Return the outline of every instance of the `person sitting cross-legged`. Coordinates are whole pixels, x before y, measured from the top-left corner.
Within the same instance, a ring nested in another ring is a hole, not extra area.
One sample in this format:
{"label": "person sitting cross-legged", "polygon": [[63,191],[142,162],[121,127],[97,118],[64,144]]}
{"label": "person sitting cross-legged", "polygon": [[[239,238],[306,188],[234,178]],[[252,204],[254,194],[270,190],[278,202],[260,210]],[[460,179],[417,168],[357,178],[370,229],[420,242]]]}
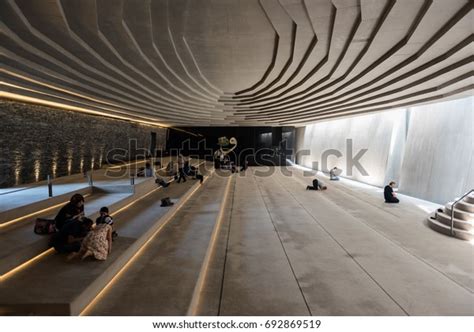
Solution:
{"label": "person sitting cross-legged", "polygon": [[399,203],[399,199],[396,197],[396,193],[393,190],[396,184],[394,181],[391,181],[384,189],[384,194],[385,202],[388,203]]}
{"label": "person sitting cross-legged", "polygon": [[74,220],[81,220],[84,216],[84,197],[80,194],[74,194],[68,203],[62,207],[58,213],[55,218],[55,227],[59,232],[65,224],[69,221]]}
{"label": "person sitting cross-legged", "polygon": [[339,179],[339,175],[341,172],[341,170],[336,167],[335,167],[331,169],[329,173],[330,176],[330,180],[333,181],[338,181]]}

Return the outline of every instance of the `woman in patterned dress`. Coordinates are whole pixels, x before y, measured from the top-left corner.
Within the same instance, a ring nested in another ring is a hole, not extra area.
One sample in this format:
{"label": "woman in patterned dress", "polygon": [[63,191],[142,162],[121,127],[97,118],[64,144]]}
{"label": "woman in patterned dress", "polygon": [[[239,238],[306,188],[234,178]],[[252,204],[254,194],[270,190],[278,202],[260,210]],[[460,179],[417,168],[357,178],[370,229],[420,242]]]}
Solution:
{"label": "woman in patterned dress", "polygon": [[86,236],[82,242],[80,251],[73,256],[68,259],[82,255],[82,259],[92,256],[98,260],[106,260],[108,255],[111,251],[112,247],[112,227],[107,224],[97,224]]}

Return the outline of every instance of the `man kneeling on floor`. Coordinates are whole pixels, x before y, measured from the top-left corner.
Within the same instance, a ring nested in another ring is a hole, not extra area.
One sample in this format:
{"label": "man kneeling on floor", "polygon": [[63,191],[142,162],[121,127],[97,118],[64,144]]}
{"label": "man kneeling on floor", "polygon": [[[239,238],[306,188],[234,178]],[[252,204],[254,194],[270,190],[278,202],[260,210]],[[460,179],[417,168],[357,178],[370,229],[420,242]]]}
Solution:
{"label": "man kneeling on floor", "polygon": [[322,181],[318,180],[319,179],[314,179],[313,182],[313,186],[309,186],[309,184],[306,188],[306,190],[326,190],[327,188]]}
{"label": "man kneeling on floor", "polygon": [[391,181],[384,189],[384,194],[385,202],[388,203],[399,203],[399,199],[397,198],[395,193],[393,190],[396,184],[394,181]]}
{"label": "man kneeling on floor", "polygon": [[67,253],[78,252],[81,247],[81,243],[85,236],[89,233],[92,228],[93,222],[91,219],[87,218],[80,219],[82,220],[74,219],[69,221],[65,223],[59,232],[55,233],[52,237],[50,242],[50,246],[54,247],[57,252],[62,253]]}

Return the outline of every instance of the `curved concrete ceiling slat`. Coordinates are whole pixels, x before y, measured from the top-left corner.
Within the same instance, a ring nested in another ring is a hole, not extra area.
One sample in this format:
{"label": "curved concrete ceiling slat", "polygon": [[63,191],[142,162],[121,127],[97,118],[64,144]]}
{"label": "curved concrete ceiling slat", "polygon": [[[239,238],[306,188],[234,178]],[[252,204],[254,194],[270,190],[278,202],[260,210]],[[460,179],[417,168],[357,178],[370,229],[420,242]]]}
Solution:
{"label": "curved concrete ceiling slat", "polygon": [[[95,1],[78,1],[62,0],[64,11],[66,14],[68,24],[71,28],[71,35],[75,38],[80,40],[84,43],[86,48],[98,58],[104,66],[111,68],[119,77],[126,79],[126,82],[120,83],[127,87],[131,84],[137,88],[143,93],[143,87],[139,80],[133,78],[136,73],[131,68],[126,66],[121,60],[119,56],[110,49],[100,38],[97,19],[90,19],[96,16],[95,5]],[[144,94],[149,98],[149,94]],[[78,17],[82,19],[77,20]],[[103,57],[99,56],[100,53]]]}
{"label": "curved concrete ceiling slat", "polygon": [[[30,2],[25,2],[19,1],[23,8],[18,7],[14,1],[9,1],[10,4],[18,16],[27,27],[33,36],[39,39],[49,47],[45,51],[56,59],[61,63],[69,68],[73,68],[76,72],[80,72],[88,76],[89,80],[93,79],[96,82],[107,82],[106,86],[110,84],[110,80],[119,84],[121,82],[116,80],[110,75],[105,73],[85,62],[91,58],[87,58],[88,53],[73,47],[77,45],[70,44],[68,36],[59,32],[67,29],[63,27],[57,28],[53,22],[62,25],[60,13],[55,6],[58,2],[54,1],[50,2],[50,7],[41,6],[41,2],[32,2],[38,6],[31,6]],[[38,17],[45,17],[45,15],[34,15],[32,9],[36,8],[57,9],[53,11],[55,20],[50,19],[45,23],[37,20]],[[33,17],[33,24],[40,27],[47,26],[46,32],[50,34],[49,37],[34,27],[30,22]],[[27,10],[28,17],[25,16],[22,10]],[[66,50],[68,46],[74,48],[71,50]],[[135,90],[135,94],[141,91]],[[69,45],[63,45],[64,42]],[[55,38],[54,42],[51,38]],[[77,53],[80,57],[76,55]]]}
{"label": "curved concrete ceiling slat", "polygon": [[[87,68],[89,72],[87,73],[95,73],[102,74],[98,71],[94,71],[94,69],[72,54],[64,49],[56,43],[52,41],[46,36],[32,26],[13,1],[9,1],[10,9],[13,9],[15,13],[32,36],[41,40],[41,43],[34,43],[37,45],[45,45],[48,47],[45,51],[49,53],[34,51],[34,57],[40,55],[44,58],[48,58],[49,61],[60,67],[67,72],[77,76],[90,84],[96,83],[106,89],[111,89],[110,85],[104,83],[103,80],[94,79],[90,76],[86,76],[79,70],[82,68]],[[72,63],[68,60],[74,61],[74,64],[79,64],[81,68],[76,67],[74,69],[58,60],[53,56],[48,54],[53,54],[62,58],[63,62],[65,58],[61,56],[66,54],[69,65]],[[10,36],[14,35],[8,29],[4,29]],[[28,45],[22,45],[26,48],[33,49]],[[31,41],[36,39],[32,39],[30,36],[28,40],[32,45]],[[140,90],[136,90],[134,94],[140,94]],[[21,40],[16,36],[16,42]],[[156,105],[156,101],[152,101],[155,103],[149,105]],[[27,30],[18,29],[24,32]],[[59,49],[62,53],[57,53]],[[9,16],[13,18],[13,15]],[[147,98],[147,95],[143,96]]]}
{"label": "curved concrete ceiling slat", "polygon": [[250,125],[303,125],[307,123],[386,110],[467,95],[473,91],[472,25],[474,0],[148,0],[6,0],[0,2],[0,71],[2,96],[70,109],[152,124],[193,126]]}
{"label": "curved concrete ceiling slat", "polygon": [[[114,117],[122,117],[122,114],[116,114],[113,112],[109,112],[105,113],[100,110],[95,109],[90,107],[86,109],[82,108],[82,103],[77,103],[67,98],[62,97],[58,95],[50,94],[36,90],[29,89],[24,87],[20,88],[11,87],[3,85],[2,88],[6,93],[12,92],[16,95],[20,95],[23,97],[31,98],[35,98],[45,102],[51,102],[66,106],[65,109],[72,107],[83,109],[86,113],[90,113],[94,112],[98,115],[108,115]],[[153,118],[143,117],[138,113],[133,116],[134,117],[129,117],[128,120],[133,121],[135,117],[137,121],[145,121],[153,123],[157,125],[162,125],[164,124],[159,117]],[[12,99],[16,99],[13,96]]]}
{"label": "curved concrete ceiling slat", "polygon": [[[328,62],[331,43],[336,17],[336,8],[329,2],[326,3],[330,5],[325,7],[330,9],[327,11],[321,10],[321,12],[326,13],[327,16],[323,16],[317,17],[319,23],[311,22],[317,39],[316,50],[319,54],[314,56],[316,63],[316,65],[307,72],[305,76],[293,84],[282,92],[278,93],[273,99],[278,98],[284,95],[290,91],[294,90],[302,86],[311,78],[319,73],[319,70]],[[264,102],[272,99],[273,98],[267,98],[263,95],[258,98],[258,102]],[[281,87],[285,87],[285,82],[274,89],[270,90],[268,93],[272,93]],[[318,4],[316,12],[317,11],[325,4]],[[245,105],[245,102],[241,102],[240,105]],[[309,2],[314,5],[317,2]],[[236,106],[237,110],[240,106]],[[308,7],[306,4],[306,11]]]}
{"label": "curved concrete ceiling slat", "polygon": [[[344,46],[342,52],[335,62],[328,74],[321,79],[313,83],[308,87],[303,90],[296,93],[289,97],[285,97],[282,102],[269,102],[262,108],[271,107],[282,107],[288,105],[302,105],[316,93],[323,91],[334,84],[344,80],[366,54],[370,47],[372,42],[386,18],[392,9],[396,0],[387,0],[381,10],[380,16],[376,19],[362,19],[362,14],[358,17],[352,29],[350,37],[349,43]],[[333,75],[344,58],[344,56],[354,56],[350,66],[342,76],[333,79]],[[326,84],[321,87],[319,86],[324,83]],[[330,81],[329,83],[325,82]]]}
{"label": "curved concrete ceiling slat", "polygon": [[[455,36],[445,36],[452,42],[457,43],[450,49],[444,49],[452,43],[444,42],[437,42],[444,47],[438,49],[436,53],[437,56],[433,58],[429,57],[419,57],[408,65],[402,68],[398,66],[398,71],[394,72],[391,67],[394,64],[390,62],[379,71],[386,74],[377,76],[378,72],[373,71],[373,75],[366,80],[361,80],[360,85],[349,90],[345,89],[340,90],[345,92],[338,95],[334,93],[330,93],[320,97],[318,101],[310,105],[317,106],[330,104],[335,106],[339,103],[343,103],[350,99],[356,98],[356,96],[347,97],[350,95],[356,93],[363,95],[382,89],[419,72],[425,70],[439,62],[449,58],[452,61],[456,60],[453,55],[457,53],[460,49],[467,48],[474,40],[472,35],[468,35],[468,27],[464,32]],[[409,58],[409,54],[404,54],[402,59],[400,59],[400,63]],[[377,87],[373,87],[369,90],[365,90],[377,83]],[[469,17],[462,20],[469,20]],[[326,100],[325,97],[331,97]],[[344,97],[346,99],[340,99]]]}
{"label": "curved concrete ceiling slat", "polygon": [[177,57],[188,76],[199,86],[217,99],[222,93],[222,89],[216,87],[203,72],[191,49],[188,44],[185,43],[185,28],[188,16],[194,17],[194,13],[190,8],[192,2],[186,1],[176,0],[172,2],[172,6],[170,6],[170,1],[168,0],[166,8],[167,18],[167,26],[171,41]]}
{"label": "curved concrete ceiling slat", "polygon": [[272,59],[265,73],[260,80],[253,85],[235,92],[234,99],[252,96],[260,91],[265,90],[274,85],[284,75],[291,63],[294,55],[294,51],[297,29],[297,25],[291,18],[278,0],[259,0],[260,9],[271,27],[272,27],[276,35],[273,50]]}
{"label": "curved concrete ceiling slat", "polygon": [[[39,94],[48,97],[50,101],[60,100],[74,106],[96,111],[106,115],[112,115],[127,116],[131,110],[137,115],[141,116],[143,119],[147,119],[150,121],[158,121],[157,114],[158,113],[150,111],[146,112],[141,110],[133,109],[125,109],[121,107],[113,106],[105,106],[96,102],[86,100],[81,97],[76,97],[64,92],[51,89],[43,86],[39,86],[33,83],[19,80],[21,87],[17,85],[15,81],[7,78],[1,85],[5,87],[10,91],[23,90],[28,91],[31,95],[35,95]],[[164,123],[168,123],[174,118],[168,114],[164,113],[159,115],[159,122]],[[194,116],[192,121],[202,122],[202,117]]]}
{"label": "curved concrete ceiling slat", "polygon": [[[434,81],[440,80],[449,81],[454,77],[462,76],[462,73],[469,72],[472,66],[471,63],[474,59],[471,55],[455,63],[443,68],[442,68],[435,72],[420,78],[401,87],[393,88],[388,91],[379,93],[361,100],[341,106],[339,105],[335,107],[319,110],[315,110],[315,108],[309,109],[305,112],[300,114],[305,117],[314,115],[318,116],[330,113],[336,110],[345,111],[352,108],[354,110],[365,106],[365,103],[371,102],[372,103],[379,99],[388,98],[394,98],[398,95],[406,94],[406,90],[416,93],[430,85]],[[275,116],[274,119],[281,121],[287,120],[291,117],[296,117],[294,116],[283,115],[279,116]],[[423,82],[423,88],[421,86]]]}
{"label": "curved concrete ceiling slat", "polygon": [[273,94],[277,91],[289,85],[296,77],[302,73],[306,73],[312,69],[315,65],[317,48],[316,47],[318,39],[315,33],[302,0],[290,3],[280,0],[280,3],[287,14],[296,25],[297,29],[295,38],[294,55],[291,64],[288,69],[281,77],[277,85],[268,85],[248,95],[240,95],[239,98],[243,101],[243,105]]}
{"label": "curved concrete ceiling slat", "polygon": [[[301,81],[286,89],[274,97],[260,99],[256,101],[257,105],[247,107],[264,110],[268,107],[274,107],[271,105],[276,105],[290,103],[292,99],[310,90],[331,79],[333,73],[338,67],[341,62],[345,57],[355,35],[360,27],[361,21],[360,12],[357,7],[346,10],[335,10],[334,30],[332,36],[334,40],[331,40],[331,48],[326,61],[318,63]],[[293,91],[297,86],[300,90],[294,94],[288,95],[288,93]],[[347,22],[353,22],[353,25],[348,25]],[[242,106],[247,103],[241,103]]]}
{"label": "curved concrete ceiling slat", "polygon": [[74,95],[80,95],[85,99],[96,99],[100,103],[105,104],[116,103],[133,111],[135,109],[142,109],[149,110],[156,114],[165,113],[169,113],[169,110],[163,110],[157,107],[153,104],[145,104],[128,100],[116,95],[111,95],[106,93],[102,93],[95,89],[91,90],[89,86],[80,83],[76,80],[73,80],[66,76],[55,73],[48,69],[40,66],[20,57],[17,55],[7,50],[2,50],[2,57],[3,67],[10,71],[8,74],[16,74],[30,79],[34,79],[44,85],[49,85],[57,89],[67,90],[67,93]]}
{"label": "curved concrete ceiling slat", "polygon": [[[151,106],[156,106],[155,103],[148,102],[136,96],[136,94],[128,94],[116,89],[112,86],[108,85],[101,81],[93,79],[77,71],[66,66],[62,63],[39,49],[33,48],[30,44],[25,42],[5,27],[3,27],[3,31],[8,35],[9,40],[4,39],[3,45],[7,46],[7,44],[10,40],[17,44],[9,47],[14,50],[11,54],[13,58],[17,54],[22,54],[27,57],[31,56],[30,60],[26,60],[31,64],[30,67],[37,69],[41,67],[42,71],[39,76],[49,75],[59,77],[63,79],[71,81],[78,85],[90,90],[93,93],[100,94],[114,98],[110,93],[118,93],[119,96],[128,96],[132,99],[136,100],[135,102],[147,104],[147,103]],[[32,61],[38,61],[40,58],[44,61],[41,63]]]}
{"label": "curved concrete ceiling slat", "polygon": [[305,121],[308,119],[316,117],[319,119],[324,119],[336,114],[355,113],[355,114],[368,108],[372,108],[375,110],[382,110],[385,106],[388,110],[394,105],[404,105],[408,104],[413,100],[419,99],[420,97],[425,98],[438,93],[447,89],[456,89],[466,84],[463,83],[472,83],[472,79],[473,71],[465,72],[459,76],[444,82],[432,86],[426,85],[422,90],[408,93],[405,90],[403,94],[396,97],[392,97],[391,99],[386,99],[379,101],[375,101],[369,104],[356,106],[351,108],[327,112],[323,114],[314,115],[314,114],[303,115],[298,117],[293,117],[298,120],[291,119],[292,123]]}
{"label": "curved concrete ceiling slat", "polygon": [[[22,59],[18,55],[14,54],[7,50],[3,49],[2,52],[2,61],[4,64],[1,71],[5,73],[5,68],[8,69],[8,63],[17,68],[28,68],[24,66],[30,64],[33,71],[38,71],[40,77],[35,77],[31,70],[26,73],[19,73],[20,76],[27,76],[30,78],[35,78],[45,85],[49,85],[59,87],[64,87],[68,88],[68,82],[74,82],[77,87],[78,82],[74,80],[71,80],[67,77],[60,77],[56,74],[55,78],[59,79],[60,78],[64,80],[59,83],[51,82],[51,80],[46,80],[42,77],[49,72],[52,75],[50,71],[35,64],[31,64],[28,60]],[[152,104],[148,106],[140,106],[140,104],[134,103],[129,103],[129,110],[140,109],[140,108],[149,110],[155,114],[168,114],[170,110],[163,110]],[[86,99],[92,99],[98,92],[94,90],[85,93],[73,88],[66,91],[66,93],[80,95]],[[120,98],[117,99],[121,100],[121,105],[127,104],[127,100]],[[99,103],[108,104],[107,99],[105,100],[98,100]],[[184,115],[188,115],[188,112],[177,111],[173,111]],[[195,111],[196,114],[202,113],[201,116],[205,115],[208,113]],[[21,60],[21,64],[15,66],[15,62]],[[18,69],[10,70],[11,73],[18,72]],[[116,102],[117,98],[113,96],[110,99]],[[13,57],[9,60],[8,56]],[[106,95],[106,98],[112,96]]]}
{"label": "curved concrete ceiling slat", "polygon": [[[356,102],[361,98],[369,96],[375,93],[383,92],[394,87],[403,86],[407,82],[418,79],[419,76],[439,69],[438,67],[455,62],[467,56],[471,52],[468,46],[474,41],[474,38],[471,36],[461,42],[447,52],[439,56],[431,61],[404,74],[393,78],[392,80],[384,82],[384,83],[368,90],[361,92],[362,89],[355,89],[351,92],[356,94],[341,100],[337,97],[313,104],[318,109],[325,109],[328,107],[337,107],[341,105],[345,105],[350,102]],[[334,100],[338,100],[338,101],[330,103]],[[343,95],[347,96],[348,93]]]}
{"label": "curved concrete ceiling slat", "polygon": [[[175,107],[179,107],[180,103],[173,101],[161,94],[155,91],[156,88],[160,89],[162,87],[150,76],[154,69],[148,67],[143,61],[139,61],[141,56],[136,50],[131,41],[122,24],[122,8],[123,2],[118,0],[114,1],[95,0],[97,4],[98,18],[99,36],[116,55],[122,62],[139,76],[137,78],[144,82],[143,88],[150,94],[155,96],[163,106]],[[153,89],[152,85],[156,86]]]}
{"label": "curved concrete ceiling slat", "polygon": [[[326,97],[334,96],[335,93],[341,90],[346,87],[354,81],[348,81],[349,84],[345,83],[345,84],[325,94],[312,98],[305,102],[294,103],[290,107],[282,108],[272,107],[272,114],[277,114],[284,113],[290,110],[295,111],[299,110],[304,111],[307,106],[308,108],[308,101],[313,101],[320,100]],[[418,57],[432,45],[431,41],[428,41],[429,46],[424,45],[420,48],[419,55],[418,53],[414,55],[401,63],[404,65],[412,61]],[[458,22],[458,21],[463,19],[467,12],[464,7],[464,9],[459,10],[460,16],[457,12],[446,24],[451,25],[454,21]],[[395,67],[390,70],[388,72],[384,72],[381,76],[387,75],[396,71],[403,67],[398,63]],[[439,31],[440,32],[450,31],[443,26]],[[432,37],[440,38],[442,35],[442,33],[437,33]],[[399,48],[406,43],[401,43],[395,47]],[[426,7],[421,9],[422,13],[426,13]],[[424,15],[417,17],[420,19],[426,16]],[[410,32],[406,35],[409,36]],[[317,90],[318,92],[323,90]],[[433,43],[435,40],[433,38]],[[264,110],[266,108],[261,108]]]}
{"label": "curved concrete ceiling slat", "polygon": [[[166,0],[159,0],[155,1],[151,1],[149,7],[153,40],[153,47],[162,60],[166,64],[169,71],[173,72],[173,76],[177,78],[182,82],[186,82],[187,85],[192,87],[193,91],[198,91],[202,94],[212,96],[217,100],[218,96],[213,90],[213,89],[198,81],[192,74],[189,69],[183,61],[179,53],[177,53],[176,44],[172,35],[169,24],[168,1]],[[185,51],[188,52],[187,48]]]}
{"label": "curved concrete ceiling slat", "polygon": [[[282,56],[281,56],[284,51],[282,51],[288,44],[283,41],[279,42],[282,35],[279,33],[278,29],[275,25],[269,17],[269,14],[262,4],[264,2],[261,0],[258,1],[263,10],[267,19],[271,24],[274,31],[274,37],[273,48],[270,62],[259,80],[255,82],[250,86],[240,91],[236,92],[236,95],[242,94],[249,93],[253,91],[264,84],[273,81],[277,75],[278,69],[283,67]],[[228,96],[226,96],[220,100],[224,103],[235,103],[235,100],[234,100]],[[288,30],[290,31],[292,26],[291,20],[289,20],[289,26]],[[232,98],[236,98],[235,96]]]}
{"label": "curved concrete ceiling slat", "polygon": [[[370,113],[379,112],[409,107],[448,100],[472,96],[474,89],[474,84],[469,85],[469,81],[467,84],[460,83],[459,86],[449,89],[445,89],[441,91],[437,91],[424,96],[421,99],[420,97],[409,100],[402,103],[397,103],[387,104],[377,108],[367,109],[362,109],[352,112],[341,112],[316,119],[312,119],[308,121],[298,121],[285,124],[288,125],[301,126],[320,121],[326,121],[343,117],[349,117],[358,116]],[[275,125],[271,123],[268,125]]]}
{"label": "curved concrete ceiling slat", "polygon": [[[198,100],[205,100],[209,102],[215,103],[216,96],[210,96],[197,91],[191,91],[187,92],[188,86],[181,84],[184,82],[177,80],[171,81],[165,74],[168,70],[162,61],[162,59],[155,51],[153,47],[153,37],[151,19],[149,12],[150,1],[134,0],[128,0],[124,2],[123,21],[124,27],[125,29],[136,46],[137,50],[141,53],[146,62],[149,63],[165,82],[172,88],[182,93],[191,98],[195,98]],[[198,96],[194,96],[195,92]]]}
{"label": "curved concrete ceiling slat", "polygon": [[[431,6],[431,1],[425,1],[424,6],[420,8],[419,14],[414,21],[406,35],[387,53],[391,53],[387,55],[384,54],[381,58],[379,58],[372,63],[378,65],[382,60],[383,62],[388,55],[389,59],[395,52],[401,49],[405,46],[410,39],[413,33],[420,29],[419,25],[421,25],[428,16],[426,12],[430,11],[433,13],[437,13],[438,8]],[[360,79],[369,72],[373,70],[376,66],[366,68],[360,75],[359,75],[331,91],[326,94],[317,96],[321,99],[328,96],[332,96],[336,93],[344,89],[355,82],[363,85],[364,81]],[[458,15],[456,14],[452,17],[445,18],[448,25],[453,19],[453,22],[459,20],[457,19],[462,19],[462,16],[456,17]],[[390,70],[392,72],[396,71],[397,73],[402,66],[397,65],[395,71],[392,67]],[[460,12],[466,13],[465,9],[461,9]],[[383,75],[387,75],[388,72],[380,71],[384,73]],[[444,31],[444,27],[443,27],[438,31]],[[424,46],[421,50],[424,52],[425,48]],[[409,58],[405,61],[409,61],[413,58]],[[392,63],[395,62],[392,57]]]}
{"label": "curved concrete ceiling slat", "polygon": [[[399,1],[395,4],[393,15],[388,16],[387,21],[381,28],[382,29],[378,39],[384,38],[385,35],[389,35],[391,40],[388,42],[384,39],[380,40],[378,46],[376,40],[374,40],[374,47],[370,48],[367,53],[367,57],[360,61],[354,70],[347,75],[348,81],[340,81],[336,84],[334,84],[330,87],[335,89],[322,95],[317,95],[318,99],[323,99],[329,96],[334,96],[335,92],[342,91],[356,81],[362,84],[367,74],[372,72],[381,64],[390,58],[406,44],[410,37],[424,17],[432,2],[431,0],[424,0],[418,2],[412,1],[407,4]],[[402,15],[400,12],[405,10],[410,7],[409,15]],[[370,54],[371,50],[376,50],[377,54]],[[396,25],[391,21],[398,22]],[[395,28],[396,33],[392,32]],[[310,99],[315,101],[315,98]]]}
{"label": "curved concrete ceiling slat", "polygon": [[[462,80],[456,79],[443,85],[426,90],[420,93],[407,95],[407,98],[401,101],[398,99],[387,101],[374,105],[370,108],[359,108],[354,111],[346,111],[348,112],[341,111],[318,117],[316,121],[326,120],[344,116],[351,116],[364,114],[374,112],[378,112],[405,107],[409,107],[415,105],[432,102],[458,94],[465,96],[474,89],[474,85],[471,78],[474,73],[470,72],[463,75]],[[301,120],[291,121],[291,125],[300,125],[304,123],[308,123],[308,120]],[[312,117],[309,121],[315,121]]]}

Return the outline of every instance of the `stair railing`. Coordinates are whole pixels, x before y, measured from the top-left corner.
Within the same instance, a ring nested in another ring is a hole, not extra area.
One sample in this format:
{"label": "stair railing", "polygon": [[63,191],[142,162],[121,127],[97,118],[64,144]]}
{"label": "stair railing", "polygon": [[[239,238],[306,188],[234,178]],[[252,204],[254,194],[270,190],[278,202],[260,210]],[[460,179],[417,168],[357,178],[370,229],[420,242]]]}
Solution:
{"label": "stair railing", "polygon": [[474,189],[472,189],[467,192],[461,197],[451,204],[451,235],[454,236],[454,218],[455,206],[467,196],[474,192]]}

